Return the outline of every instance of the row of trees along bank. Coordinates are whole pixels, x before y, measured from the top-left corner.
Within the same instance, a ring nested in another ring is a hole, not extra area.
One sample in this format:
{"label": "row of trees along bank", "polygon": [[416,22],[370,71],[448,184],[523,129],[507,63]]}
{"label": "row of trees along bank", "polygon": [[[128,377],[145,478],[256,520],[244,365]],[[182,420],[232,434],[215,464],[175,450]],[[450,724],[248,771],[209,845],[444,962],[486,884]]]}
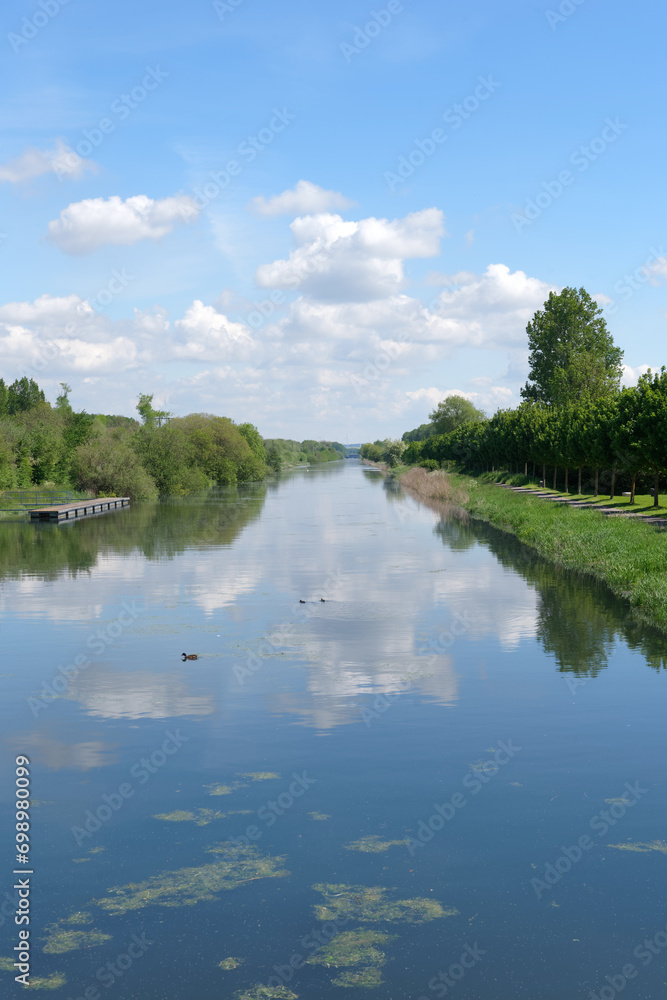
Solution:
{"label": "row of trees along bank", "polygon": [[[404,435],[402,442],[378,442],[361,450],[367,458],[434,468],[449,464],[472,471],[504,471],[527,475],[538,470],[546,486],[548,469],[552,471],[555,489],[560,469],[565,490],[569,491],[573,473],[581,493],[583,472],[590,470],[596,496],[603,471],[613,499],[620,480],[631,487],[632,503],[638,478],[653,480],[654,504],[658,506],[661,475],[667,474],[667,371],[645,373],[635,387],[620,389],[623,352],[615,346],[599,307],[584,289],[565,288],[560,294],[552,293],[527,326],[530,372],[521,393],[525,401],[515,410],[500,410],[490,420],[465,401],[453,406],[451,396],[430,415],[432,422]],[[443,434],[443,411],[451,420]]]}
{"label": "row of trees along bank", "polygon": [[8,386],[0,378],[0,488],[29,488],[33,486],[55,485],[107,495],[128,495],[135,499],[154,499],[161,495],[181,495],[202,490],[216,484],[229,485],[263,480],[269,473],[278,471],[297,446],[298,461],[318,462],[344,458],[344,446],[325,442],[264,442],[256,427],[250,423],[236,424],[229,418],[200,413],[178,418],[153,407],[153,395],[140,395],[137,409],[140,419],[74,411],[69,401],[70,387],[64,383],[53,407],[33,379],[23,378]]}

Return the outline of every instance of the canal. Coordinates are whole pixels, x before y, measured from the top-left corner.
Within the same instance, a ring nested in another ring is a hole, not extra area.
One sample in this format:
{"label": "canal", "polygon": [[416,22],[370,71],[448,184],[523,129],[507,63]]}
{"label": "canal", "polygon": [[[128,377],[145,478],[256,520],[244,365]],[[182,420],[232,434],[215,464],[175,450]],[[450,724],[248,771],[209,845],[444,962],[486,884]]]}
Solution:
{"label": "canal", "polygon": [[[665,712],[664,638],[636,624],[605,588],[547,565],[505,533],[420,503],[376,471],[349,461],[290,473],[276,482],[131,508],[65,525],[0,522],[3,889],[0,921],[2,995],[15,995],[16,879],[29,878],[30,976],[57,998],[172,1000],[375,997],[379,1000],[560,1000],[664,997],[667,978]],[[15,875],[15,761],[27,757],[30,785],[29,876]]]}

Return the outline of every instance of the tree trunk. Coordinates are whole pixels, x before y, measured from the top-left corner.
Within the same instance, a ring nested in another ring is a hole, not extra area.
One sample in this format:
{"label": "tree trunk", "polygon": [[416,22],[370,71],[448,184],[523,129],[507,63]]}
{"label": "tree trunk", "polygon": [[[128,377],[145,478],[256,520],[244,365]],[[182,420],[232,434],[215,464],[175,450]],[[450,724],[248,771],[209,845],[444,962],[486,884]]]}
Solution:
{"label": "tree trunk", "polygon": [[528,475],[528,462],[526,461],[525,464],[524,475],[527,479]]}
{"label": "tree trunk", "polygon": [[565,469],[565,493],[569,495],[569,470],[567,466]]}
{"label": "tree trunk", "polygon": [[656,473],[655,477],[654,498],[654,503],[653,505],[656,509],[659,505],[659,473]]}
{"label": "tree trunk", "polygon": [[615,464],[612,468],[611,479],[611,491],[610,500],[613,500],[615,496],[615,488],[616,468]]}
{"label": "tree trunk", "polygon": [[557,472],[557,466],[554,466],[553,487],[554,492],[556,490]]}
{"label": "tree trunk", "polygon": [[546,466],[547,465],[543,464],[542,469],[543,474],[542,479],[542,484],[545,489],[546,487]]}
{"label": "tree trunk", "polygon": [[535,477],[535,464],[533,461],[532,466],[532,473],[534,479]]}
{"label": "tree trunk", "polygon": [[598,491],[599,477],[599,467],[595,466],[595,488],[594,495],[597,499],[599,490]]}
{"label": "tree trunk", "polygon": [[578,468],[578,495],[581,495],[581,493],[582,467],[580,465]]}
{"label": "tree trunk", "polygon": [[631,494],[630,504],[633,505],[635,504],[635,493],[636,479],[636,475],[633,471],[632,477]]}

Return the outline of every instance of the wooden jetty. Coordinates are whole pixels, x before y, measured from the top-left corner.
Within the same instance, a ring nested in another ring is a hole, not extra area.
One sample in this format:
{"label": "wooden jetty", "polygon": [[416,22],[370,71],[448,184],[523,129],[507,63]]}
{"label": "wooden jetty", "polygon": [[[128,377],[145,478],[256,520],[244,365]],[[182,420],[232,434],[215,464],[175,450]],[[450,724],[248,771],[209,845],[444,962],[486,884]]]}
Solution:
{"label": "wooden jetty", "polygon": [[112,498],[102,498],[71,502],[49,506],[43,506],[29,511],[31,521],[58,522],[88,515],[106,512],[130,505],[130,497],[114,497]]}

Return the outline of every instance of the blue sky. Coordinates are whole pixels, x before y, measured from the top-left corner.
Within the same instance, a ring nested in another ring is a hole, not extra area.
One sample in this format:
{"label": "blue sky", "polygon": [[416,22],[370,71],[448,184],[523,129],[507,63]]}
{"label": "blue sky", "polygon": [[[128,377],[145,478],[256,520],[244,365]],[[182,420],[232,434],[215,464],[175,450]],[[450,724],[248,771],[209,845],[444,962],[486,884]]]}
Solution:
{"label": "blue sky", "polygon": [[200,410],[255,422],[264,436],[325,437],[354,441],[397,435],[427,419],[429,410],[450,391],[462,392],[488,412],[516,404],[527,373],[526,324],[552,289],[582,285],[604,305],[610,329],[625,353],[627,381],[665,361],[667,246],[664,217],[664,10],[655,2],[637,12],[614,0],[471,2],[457,5],[414,0],[270,3],[266,0],[95,4],[81,0],[9,1],[1,12],[3,135],[0,153],[0,250],[4,280],[0,302],[0,364],[5,380],[31,373],[54,400],[60,380],[70,383],[76,408],[131,414],[141,391],[178,415]]}

